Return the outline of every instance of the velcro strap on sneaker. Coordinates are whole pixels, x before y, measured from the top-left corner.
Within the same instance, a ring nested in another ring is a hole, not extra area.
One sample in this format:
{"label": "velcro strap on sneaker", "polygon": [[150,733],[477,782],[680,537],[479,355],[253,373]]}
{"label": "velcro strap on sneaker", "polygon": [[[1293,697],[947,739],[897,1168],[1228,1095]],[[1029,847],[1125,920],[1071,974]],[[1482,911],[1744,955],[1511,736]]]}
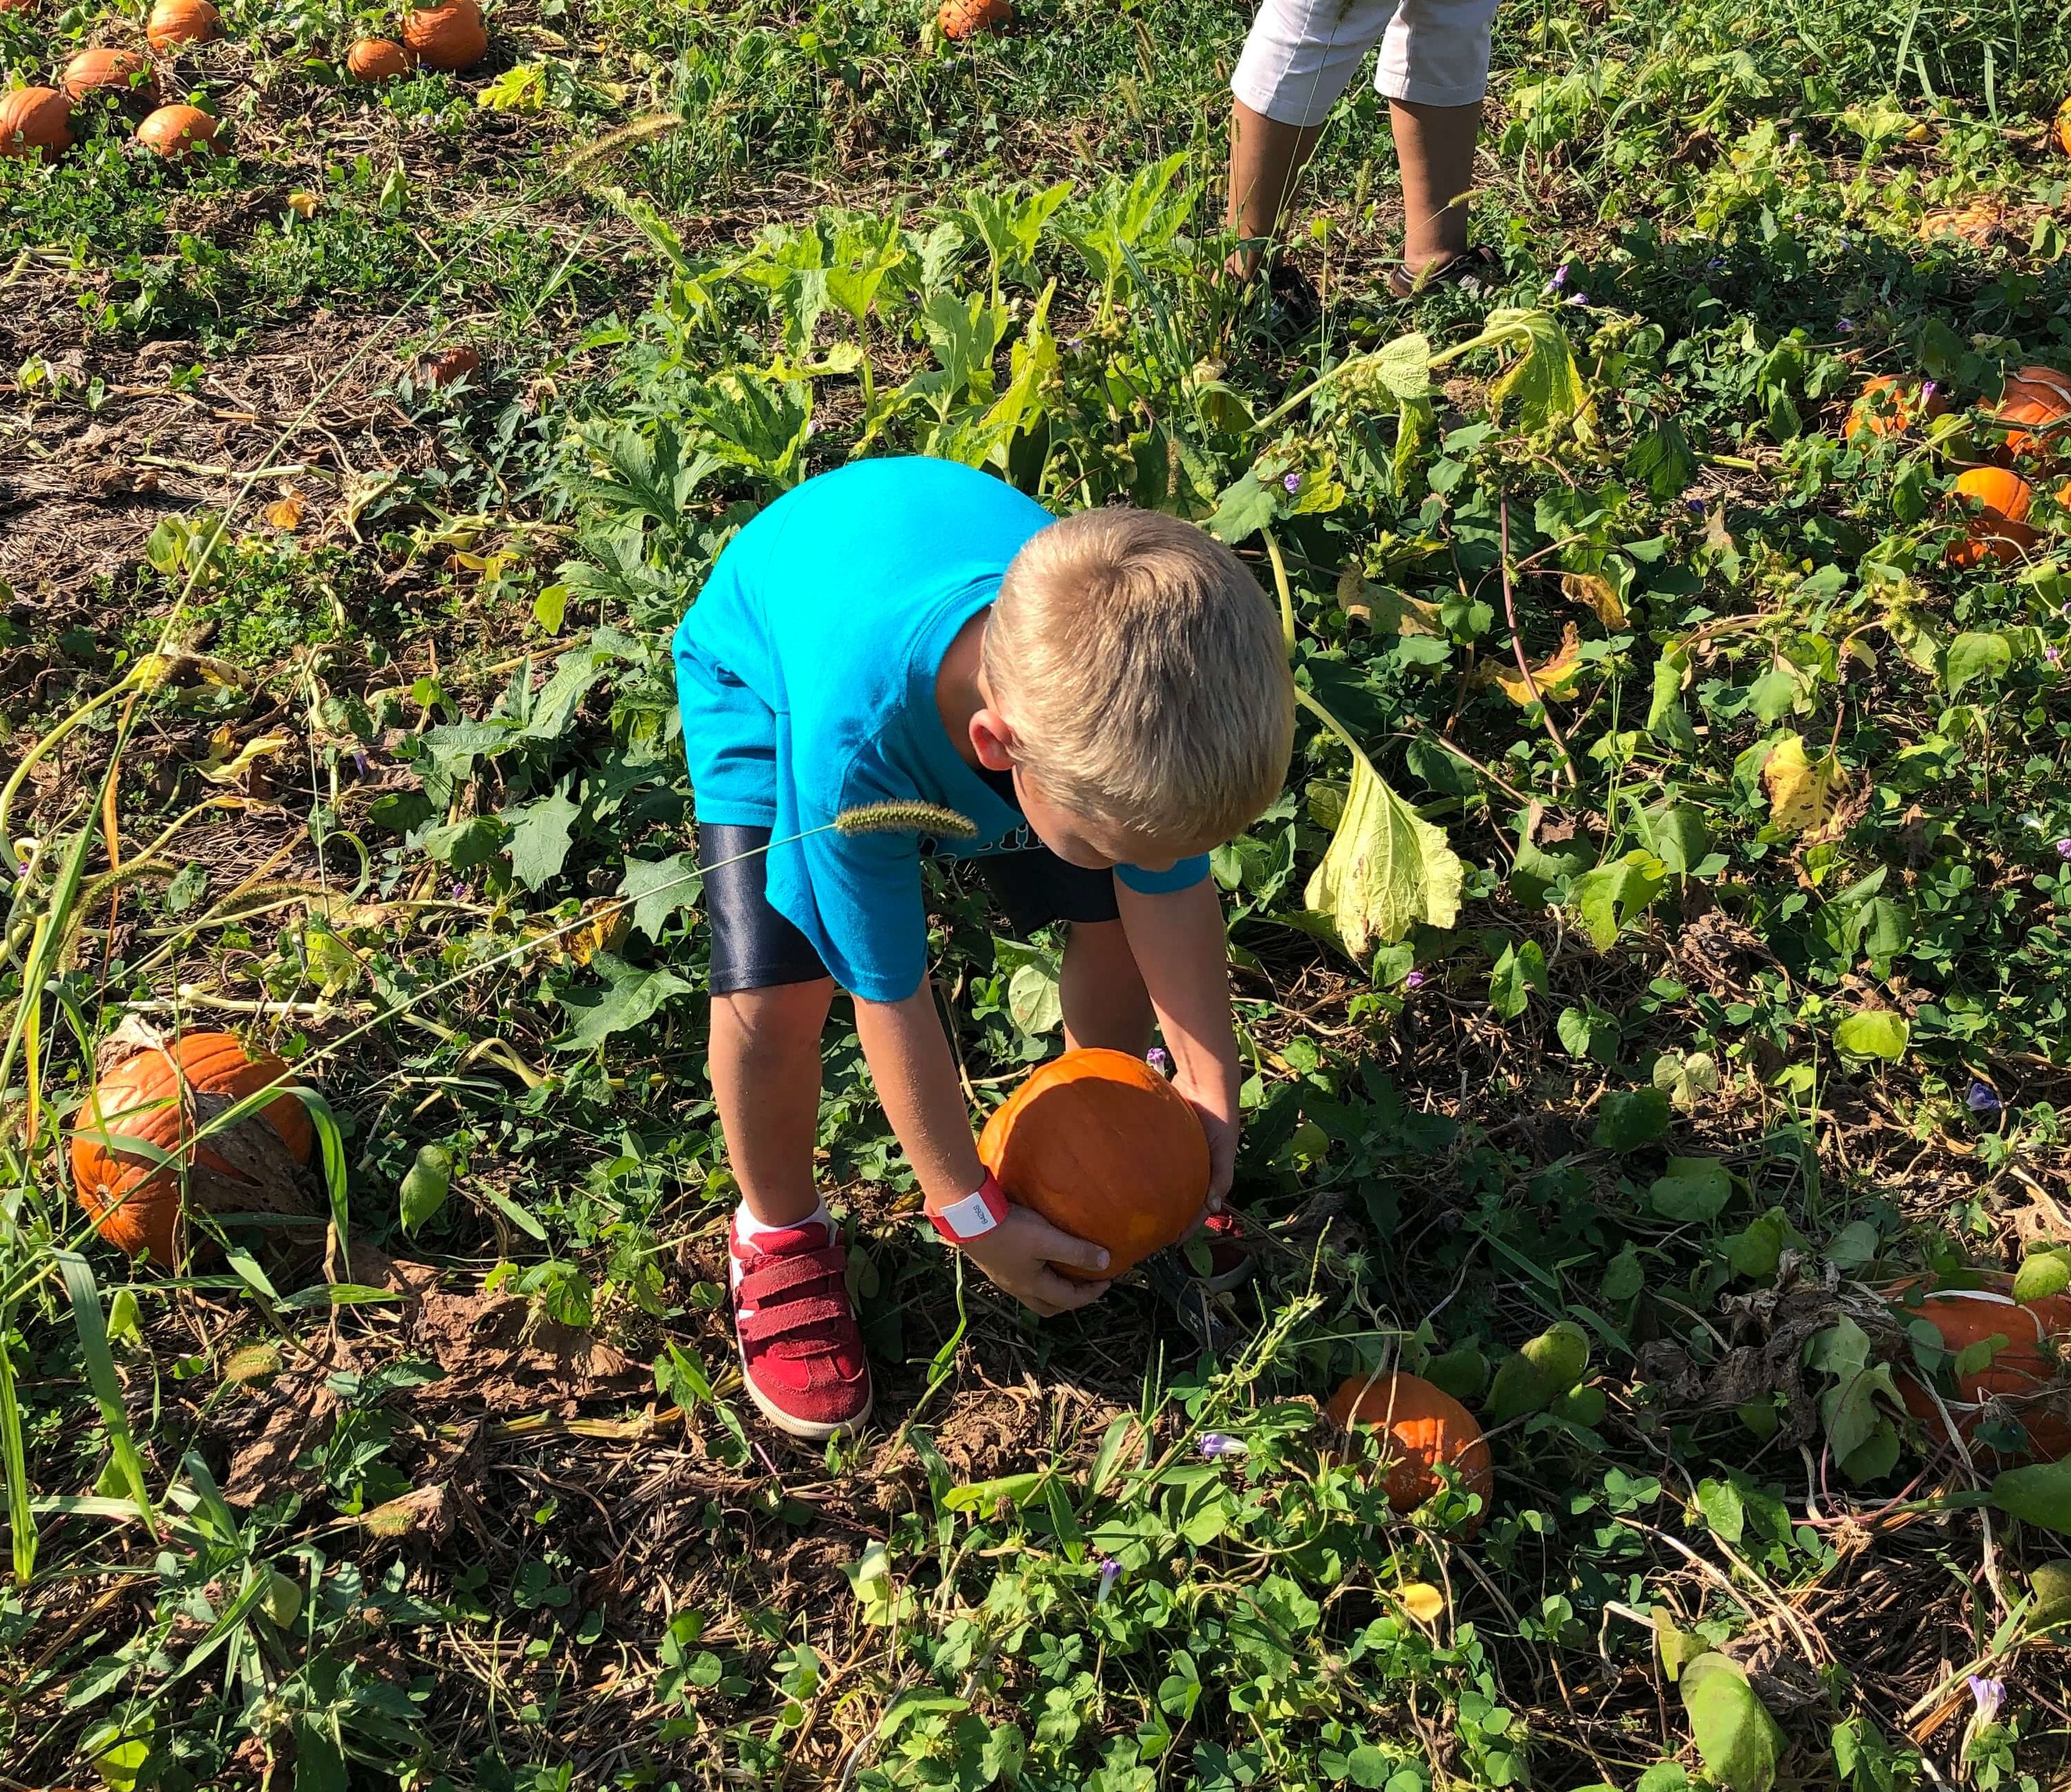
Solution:
{"label": "velcro strap on sneaker", "polygon": [[839,1281],[845,1273],[846,1248],[834,1245],[818,1250],[768,1259],[743,1277],[738,1288],[738,1298],[761,1308],[773,1300],[781,1302],[786,1295],[834,1279]]}
{"label": "velcro strap on sneaker", "polygon": [[[744,1344],[765,1345],[799,1332],[816,1330],[850,1318],[850,1310],[845,1298],[822,1294],[790,1300],[779,1306],[761,1307],[740,1314],[736,1322],[739,1335]],[[839,1347],[835,1339],[822,1340],[826,1351]]]}

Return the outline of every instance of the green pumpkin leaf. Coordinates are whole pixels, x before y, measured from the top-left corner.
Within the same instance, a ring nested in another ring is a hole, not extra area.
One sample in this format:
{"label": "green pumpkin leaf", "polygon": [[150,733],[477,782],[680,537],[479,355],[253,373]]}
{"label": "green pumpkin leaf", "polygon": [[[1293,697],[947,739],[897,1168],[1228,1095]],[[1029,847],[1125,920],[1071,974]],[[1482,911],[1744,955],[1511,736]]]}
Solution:
{"label": "green pumpkin leaf", "polygon": [[1783,1741],[1775,1723],[1749,1683],[1745,1671],[1729,1657],[1708,1651],[1683,1664],[1677,1683],[1700,1755],[1708,1776],[1729,1792],[1770,1792]]}
{"label": "green pumpkin leaf", "polygon": [[2056,1251],[2043,1251],[2027,1257],[2016,1273],[2011,1290],[2016,1302],[2030,1302],[2042,1300],[2071,1287],[2071,1259]]}
{"label": "green pumpkin leaf", "polygon": [[2010,667],[2012,658],[2012,648],[2003,636],[1996,633],[1969,632],[1958,634],[1949,643],[1943,658],[1942,679],[1946,691],[1952,699],[1968,684],[1981,678],[1997,681]]}
{"label": "green pumpkin leaf", "polygon": [[1671,1158],[1666,1173],[1649,1187],[1649,1204],[1658,1215],[1679,1223],[1700,1222],[1715,1217],[1732,1198],[1732,1177],[1722,1161],[1709,1158]]}
{"label": "green pumpkin leaf", "polygon": [[1660,1089],[1650,1088],[1610,1092],[1602,1101],[1591,1142],[1595,1148],[1621,1153],[1630,1152],[1661,1136],[1669,1128],[1670,1104],[1668,1095]]}
{"label": "green pumpkin leaf", "polygon": [[1873,1059],[1894,1062],[1903,1057],[1909,1040],[1909,1025],[1904,1017],[1891,1010],[1861,1010],[1844,1018],[1834,1027],[1834,1044],[1845,1058],[1864,1061]]}
{"label": "green pumpkin leaf", "polygon": [[1988,1503],[2008,1515],[2065,1536],[2071,1536],[2071,1458],[2053,1462],[2032,1464],[2009,1470],[1997,1475],[1988,1492]]}

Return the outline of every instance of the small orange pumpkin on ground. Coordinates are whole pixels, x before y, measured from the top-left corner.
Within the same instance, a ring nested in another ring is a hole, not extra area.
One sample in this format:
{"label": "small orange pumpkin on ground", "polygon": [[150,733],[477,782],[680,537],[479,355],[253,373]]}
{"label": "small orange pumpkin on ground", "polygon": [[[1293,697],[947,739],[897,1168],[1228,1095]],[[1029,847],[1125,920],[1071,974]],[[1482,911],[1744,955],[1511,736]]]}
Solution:
{"label": "small orange pumpkin on ground", "polygon": [[1012,22],[1014,13],[1011,0],[942,0],[937,13],[937,24],[945,36],[960,41],[986,31],[1003,29]]}
{"label": "small orange pumpkin on ground", "polygon": [[369,84],[404,77],[412,72],[415,59],[404,46],[388,39],[363,39],[351,44],[346,59],[347,71],[352,78]]}
{"label": "small orange pumpkin on ground", "polygon": [[430,352],[419,357],[415,367],[417,383],[431,389],[441,389],[479,372],[482,361],[478,352],[470,347],[463,346],[444,351]]}
{"label": "small orange pumpkin on ground", "polygon": [[27,87],[0,95],[0,158],[41,154],[47,159],[54,159],[71,146],[73,141],[71,128],[72,105],[63,93],[44,87]]}
{"label": "small orange pumpkin on ground", "polygon": [[1843,429],[1845,439],[1852,442],[1864,430],[1879,437],[1900,434],[1910,428],[1921,415],[1932,417],[1948,412],[1950,403],[1935,383],[1906,381],[1889,375],[1877,375],[1867,380]]}
{"label": "small orange pumpkin on ground", "polygon": [[216,7],[207,0],[157,0],[147,19],[146,35],[151,47],[162,51],[190,43],[203,43],[213,41],[221,35],[220,18]]}
{"label": "small orange pumpkin on ground", "polygon": [[[1441,1485],[1436,1470],[1440,1465],[1456,1469],[1468,1489],[1481,1496],[1485,1511],[1494,1494],[1494,1461],[1479,1424],[1461,1403],[1428,1381],[1405,1372],[1372,1377],[1353,1376],[1343,1383],[1326,1407],[1326,1414],[1340,1429],[1349,1431],[1355,1423],[1386,1431],[1400,1459],[1389,1469],[1384,1484],[1390,1507],[1396,1512],[1409,1512],[1429,1499]],[[1477,1515],[1470,1528],[1478,1528],[1483,1515]]]}
{"label": "small orange pumpkin on ground", "polygon": [[[315,1134],[301,1101],[285,1091],[255,1114],[228,1128],[198,1136],[210,1119],[290,1074],[278,1057],[252,1054],[234,1035],[214,1031],[166,1036],[133,1020],[116,1029],[96,1056],[96,1082],[76,1120],[69,1155],[77,1195],[101,1237],[133,1257],[146,1249],[162,1267],[175,1264],[181,1235],[182,1167],[188,1202],[209,1212],[307,1214],[314,1211],[293,1171],[310,1160]],[[150,1156],[125,1146],[150,1147]]]}
{"label": "small orange pumpkin on ground", "polygon": [[1200,1216],[1210,1180],[1210,1151],[1199,1118],[1186,1100],[1142,1060],[1117,1050],[1089,1048],[1072,1051],[1038,1068],[989,1119],[979,1141],[979,1155],[1011,1201],[1031,1208],[1062,1230],[1104,1247],[1110,1255],[1108,1269],[1097,1276],[1056,1265],[1067,1279],[1092,1281],[1114,1276],[1179,1239]]}
{"label": "small orange pumpkin on ground", "polygon": [[209,113],[188,105],[170,105],[154,110],[138,126],[136,138],[166,160],[180,163],[196,156],[206,157],[215,150],[219,126]]}
{"label": "small orange pumpkin on ground", "polygon": [[[2004,1400],[2028,1433],[2033,1454],[2044,1460],[2061,1460],[2071,1451],[2071,1400],[2045,1406],[2037,1398],[2059,1387],[2058,1363],[2047,1341],[2071,1334],[2071,1295],[2057,1294],[2031,1302],[2016,1302],[2010,1294],[2011,1277],[1995,1273],[1982,1278],[1987,1286],[1975,1289],[1942,1289],[1922,1294],[1915,1305],[1909,1302],[1919,1281],[1896,1285],[1886,1294],[1905,1303],[1903,1311],[1929,1320],[1952,1353],[1998,1335],[2007,1339],[1986,1368],[1957,1376],[1955,1397],[1943,1400],[1959,1433],[1967,1443],[1993,1400]],[[1902,1400],[1910,1414],[1925,1421],[1935,1441],[1946,1441],[1946,1429],[1934,1399],[1916,1376],[1902,1368],[1897,1377]]]}
{"label": "small orange pumpkin on ground", "polygon": [[2034,498],[2032,487],[2019,476],[2001,467],[1990,466],[1966,470],[1956,480],[1954,491],[1970,511],[1967,537],[1951,543],[1944,556],[1949,564],[1960,568],[1974,567],[1989,557],[2003,563],[2016,560],[2040,539],[2040,532],[2025,521]]}
{"label": "small orange pumpkin on ground", "polygon": [[449,72],[464,71],[481,61],[488,51],[487,34],[476,0],[449,0],[445,4],[405,13],[403,27],[404,43],[421,63],[432,68]]}
{"label": "small orange pumpkin on ground", "polygon": [[2008,379],[1994,415],[2001,423],[2020,426],[2009,430],[2003,442],[2007,454],[2016,458],[2028,457],[2053,462],[2071,443],[2071,375],[2043,365],[2024,367]]}
{"label": "small orange pumpkin on ground", "polygon": [[93,94],[106,92],[118,100],[156,106],[160,95],[149,60],[139,52],[117,48],[92,47],[77,52],[65,65],[61,79],[64,92],[76,102],[83,102]]}

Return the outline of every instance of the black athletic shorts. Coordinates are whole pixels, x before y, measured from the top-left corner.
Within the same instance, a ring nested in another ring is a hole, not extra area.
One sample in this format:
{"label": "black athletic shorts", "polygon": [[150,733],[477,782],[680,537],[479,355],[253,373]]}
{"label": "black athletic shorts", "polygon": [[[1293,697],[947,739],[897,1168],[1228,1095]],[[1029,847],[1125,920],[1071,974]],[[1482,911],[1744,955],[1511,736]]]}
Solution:
{"label": "black athletic shorts", "polygon": [[[724,994],[816,980],[830,974],[809,939],[767,901],[765,866],[770,829],[704,822],[697,830],[704,908],[712,936],[709,982],[712,993]],[[1015,936],[1023,938],[1052,922],[1109,922],[1119,918],[1113,872],[1074,867],[1044,847],[970,860],[983,876]]]}

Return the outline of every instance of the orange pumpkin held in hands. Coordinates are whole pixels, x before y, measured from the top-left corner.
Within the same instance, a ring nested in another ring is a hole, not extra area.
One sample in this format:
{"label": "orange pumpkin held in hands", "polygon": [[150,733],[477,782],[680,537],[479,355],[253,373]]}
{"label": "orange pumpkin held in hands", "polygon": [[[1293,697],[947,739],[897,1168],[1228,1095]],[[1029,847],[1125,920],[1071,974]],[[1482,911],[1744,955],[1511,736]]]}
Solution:
{"label": "orange pumpkin held in hands", "polygon": [[2009,430],[2003,443],[2007,454],[2016,458],[2030,457],[2053,463],[2071,443],[2071,376],[2048,367],[2026,366],[2008,379],[1994,415],[1999,422],[2018,426]]}
{"label": "orange pumpkin held in hands", "polygon": [[[1396,1462],[1389,1468],[1384,1485],[1390,1507],[1399,1513],[1412,1511],[1437,1493],[1441,1482],[1435,1470],[1441,1465],[1456,1470],[1468,1490],[1481,1496],[1485,1511],[1494,1494],[1493,1461],[1480,1425],[1461,1403],[1426,1380],[1404,1373],[1374,1376],[1353,1376],[1343,1384],[1326,1407],[1326,1414],[1340,1429],[1349,1431],[1355,1423],[1387,1432]],[[1478,1528],[1482,1515],[1476,1515],[1468,1528]]]}
{"label": "orange pumpkin held in hands", "polygon": [[187,44],[207,43],[221,35],[219,14],[210,0],[158,0],[148,17],[146,35],[151,47],[162,51]]}
{"label": "orange pumpkin held in hands", "polygon": [[175,1264],[182,1228],[182,1169],[188,1203],[207,1212],[309,1214],[314,1209],[293,1173],[311,1157],[314,1130],[301,1101],[285,1090],[254,1115],[203,1135],[207,1123],[242,1100],[291,1076],[287,1064],[277,1057],[252,1054],[233,1034],[207,1031],[167,1037],[132,1019],[113,1033],[96,1057],[97,1081],[76,1120],[71,1145],[71,1167],[80,1200],[102,1237],[133,1257],[147,1249],[161,1267]]}
{"label": "orange pumpkin held in hands", "polygon": [[61,77],[64,92],[76,102],[84,102],[92,95],[105,91],[120,100],[156,105],[159,92],[148,59],[137,51],[96,47],[80,51],[67,62]]}
{"label": "orange pumpkin held in hands", "polygon": [[1967,538],[1951,543],[1944,556],[1949,564],[1961,568],[1976,566],[1989,557],[2003,563],[2016,560],[2040,539],[2040,532],[2026,521],[2033,498],[2032,488],[2015,474],[1998,466],[1966,470],[1955,482],[1954,492],[1969,511]]}
{"label": "orange pumpkin held in hands", "polygon": [[[1956,1396],[1942,1401],[1966,1444],[1995,1400],[2008,1402],[2002,1411],[2018,1419],[2028,1433],[2032,1455],[2052,1462],[2071,1454],[2071,1398],[2046,1404],[2041,1397],[2062,1388],[2058,1362],[2048,1341],[2071,1334],[2071,1296],[2059,1294],[2017,1303],[2010,1294],[2011,1277],[1994,1274],[1979,1289],[1944,1289],[1923,1294],[1915,1305],[1910,1297],[1920,1283],[1902,1283],[1887,1291],[1888,1297],[1902,1300],[1905,1314],[1928,1320],[1951,1353],[1998,1337],[2006,1339],[1982,1369],[1956,1374]],[[1902,1368],[1897,1377],[1901,1399],[1909,1412],[1925,1422],[1935,1442],[1946,1442],[1947,1429],[1934,1397],[1911,1371]]]}
{"label": "orange pumpkin held in hands", "polygon": [[986,31],[1003,29],[1015,18],[1011,0],[942,0],[937,13],[937,23],[945,37],[960,41]]}
{"label": "orange pumpkin held in hands", "polygon": [[1092,1048],[1072,1051],[1038,1068],[989,1119],[979,1141],[979,1155],[1010,1200],[1030,1208],[1064,1232],[1102,1246],[1109,1254],[1109,1268],[1097,1276],[1056,1264],[1058,1273],[1072,1281],[1104,1281],[1178,1240],[1201,1215],[1210,1178],[1210,1150],[1199,1119],[1186,1100],[1142,1060],[1119,1051]]}
{"label": "orange pumpkin held in hands", "polygon": [[70,127],[72,105],[61,92],[40,87],[28,87],[0,94],[0,158],[43,154],[46,159],[54,159],[71,146],[73,139]]}
{"label": "orange pumpkin held in hands", "polygon": [[448,0],[446,4],[406,13],[402,32],[404,43],[425,66],[447,72],[463,71],[479,63],[487,53],[487,35],[476,0]]}
{"label": "orange pumpkin held in hands", "polygon": [[1852,442],[1864,429],[1876,436],[1893,436],[1910,429],[1920,413],[1932,416],[1945,414],[1951,407],[1934,382],[1909,382],[1889,375],[1878,375],[1867,380],[1843,427],[1844,439]]}

